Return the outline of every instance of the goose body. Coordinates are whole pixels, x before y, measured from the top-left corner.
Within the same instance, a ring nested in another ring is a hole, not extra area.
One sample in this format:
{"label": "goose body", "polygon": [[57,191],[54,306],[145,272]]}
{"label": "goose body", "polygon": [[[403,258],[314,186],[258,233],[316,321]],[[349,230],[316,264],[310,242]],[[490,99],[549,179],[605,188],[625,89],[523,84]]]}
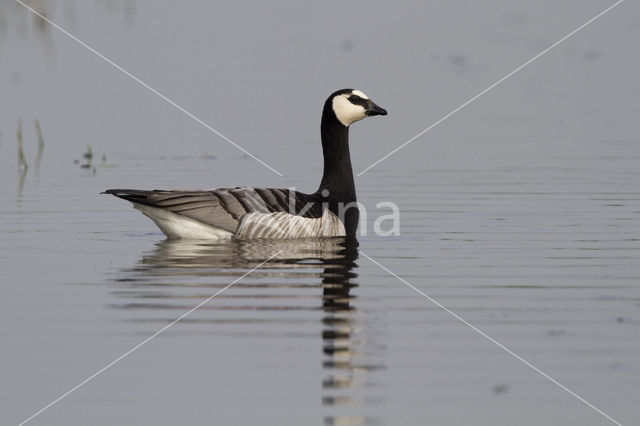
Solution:
{"label": "goose body", "polygon": [[324,172],[319,188],[315,193],[307,194],[287,189],[241,187],[191,191],[177,190],[153,190],[109,189],[104,192],[129,201],[135,208],[154,221],[164,234],[169,238],[200,239],[245,238],[295,238],[353,236],[356,232],[359,217],[348,143],[348,129],[351,124],[367,116],[376,115],[386,115],[386,111],[375,104],[361,90],[343,89],[332,94],[325,103],[321,124],[321,133],[324,161]]}

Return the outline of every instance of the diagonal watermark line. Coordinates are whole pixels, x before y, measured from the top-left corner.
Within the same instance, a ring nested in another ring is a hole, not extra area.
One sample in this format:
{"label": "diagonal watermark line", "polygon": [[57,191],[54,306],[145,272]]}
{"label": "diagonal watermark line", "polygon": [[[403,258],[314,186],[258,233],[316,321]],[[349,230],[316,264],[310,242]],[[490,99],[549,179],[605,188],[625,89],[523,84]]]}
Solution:
{"label": "diagonal watermark line", "polygon": [[412,142],[426,133],[450,117],[512,76],[566,40],[574,35],[581,30],[601,17],[623,2],[625,0],[618,0],[618,1],[574,30],[521,65],[491,85],[456,108],[396,148],[357,174],[357,176],[360,176],[372,168],[408,145]]}
{"label": "diagonal watermark line", "polygon": [[622,424],[588,401],[575,392],[559,382],[548,374],[538,368],[531,363],[496,340],[460,316],[443,305],[439,302],[393,272],[360,250],[358,252],[376,265],[408,286],[464,324],[508,353],[535,371],[591,408],[612,422],[619,426],[623,426]]}
{"label": "diagonal watermark line", "polygon": [[18,426],[22,426],[81,387],[135,351],[174,325],[217,296],[230,287],[268,262],[276,256],[283,252],[280,250],[227,285],[192,308],[170,323],[160,329],[156,332],[139,343],[94,373],[73,387],[45,406],[21,422]]}
{"label": "diagonal watermark line", "polygon": [[280,176],[284,175],[260,159],[252,154],[244,148],[231,140],[227,137],[184,108],[137,77],[126,70],[121,66],[116,63],[53,22],[49,19],[26,4],[21,0],[15,1],[24,7],[58,30],[60,31],[85,48],[126,75],[170,104],[229,143]]}

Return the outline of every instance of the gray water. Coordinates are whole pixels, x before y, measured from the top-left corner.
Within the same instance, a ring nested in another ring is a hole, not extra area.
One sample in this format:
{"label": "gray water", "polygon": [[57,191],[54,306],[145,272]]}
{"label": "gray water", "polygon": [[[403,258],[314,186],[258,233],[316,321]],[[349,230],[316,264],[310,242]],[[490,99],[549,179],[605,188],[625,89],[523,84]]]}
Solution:
{"label": "gray water", "polygon": [[[640,8],[627,1],[356,180],[359,198],[371,217],[356,248],[339,240],[284,242],[168,242],[151,222],[123,201],[98,193],[107,188],[207,188],[247,185],[315,190],[321,174],[319,119],[322,102],[335,88],[359,87],[391,113],[355,124],[350,132],[353,161],[357,173],[609,6],[606,1],[518,1],[393,3],[349,2],[236,4],[112,1],[30,1],[52,20],[278,170],[278,176],[12,1],[0,2],[0,423],[16,425],[275,253],[276,257],[27,423],[44,425],[233,424],[607,425],[613,423],[366,258],[375,260],[624,425],[637,424],[640,413],[640,129],[638,124]],[[401,212],[401,235],[378,237],[371,230],[381,201],[396,202]],[[16,132],[21,119],[26,171],[18,165]],[[41,124],[45,148],[38,154],[35,120]],[[83,158],[90,146],[93,159]]]}

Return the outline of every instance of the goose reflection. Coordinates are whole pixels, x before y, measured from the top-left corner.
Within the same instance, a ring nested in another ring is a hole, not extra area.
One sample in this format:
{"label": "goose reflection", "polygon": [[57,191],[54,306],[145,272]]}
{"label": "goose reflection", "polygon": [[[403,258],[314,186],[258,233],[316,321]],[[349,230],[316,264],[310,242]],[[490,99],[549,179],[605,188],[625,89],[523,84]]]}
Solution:
{"label": "goose reflection", "polygon": [[[321,378],[324,424],[354,424],[377,423],[372,417],[363,415],[365,399],[362,395],[362,387],[370,385],[367,374],[384,366],[367,364],[363,359],[380,358],[367,356],[366,351],[372,347],[363,343],[363,338],[353,338],[364,327],[351,290],[358,285],[354,281],[357,277],[357,241],[340,238],[299,240],[196,242],[166,240],[158,243],[154,250],[144,255],[135,267],[120,272],[114,292],[123,302],[113,306],[134,312],[130,321],[165,324],[246,272],[272,256],[273,258],[233,286],[244,291],[228,291],[218,296],[215,303],[210,303],[200,308],[200,315],[186,317],[183,322],[201,325],[221,323],[233,326],[233,335],[275,335],[299,338],[305,334],[300,332],[300,325],[311,318],[317,325],[317,311],[321,312],[323,367],[324,374]],[[224,327],[197,327],[196,332],[211,333],[222,333]],[[286,318],[273,318],[273,311],[286,313]],[[320,296],[321,304],[316,303]]]}

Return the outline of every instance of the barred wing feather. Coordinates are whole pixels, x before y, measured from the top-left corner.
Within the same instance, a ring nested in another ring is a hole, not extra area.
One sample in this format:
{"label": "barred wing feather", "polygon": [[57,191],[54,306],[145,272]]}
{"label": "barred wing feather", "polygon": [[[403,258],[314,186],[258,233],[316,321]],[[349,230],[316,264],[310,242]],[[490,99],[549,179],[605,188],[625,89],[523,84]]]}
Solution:
{"label": "barred wing feather", "polygon": [[286,189],[238,187],[203,191],[168,191],[158,190],[148,191],[124,189],[110,189],[105,192],[130,201],[138,209],[153,220],[169,237],[188,238],[180,233],[183,225],[190,238],[198,234],[201,225],[211,228],[216,232],[223,231],[220,235],[237,235],[244,238],[297,238],[311,236],[336,236],[345,234],[344,227],[338,218],[327,210],[323,213],[322,204],[316,200],[316,196]]}

